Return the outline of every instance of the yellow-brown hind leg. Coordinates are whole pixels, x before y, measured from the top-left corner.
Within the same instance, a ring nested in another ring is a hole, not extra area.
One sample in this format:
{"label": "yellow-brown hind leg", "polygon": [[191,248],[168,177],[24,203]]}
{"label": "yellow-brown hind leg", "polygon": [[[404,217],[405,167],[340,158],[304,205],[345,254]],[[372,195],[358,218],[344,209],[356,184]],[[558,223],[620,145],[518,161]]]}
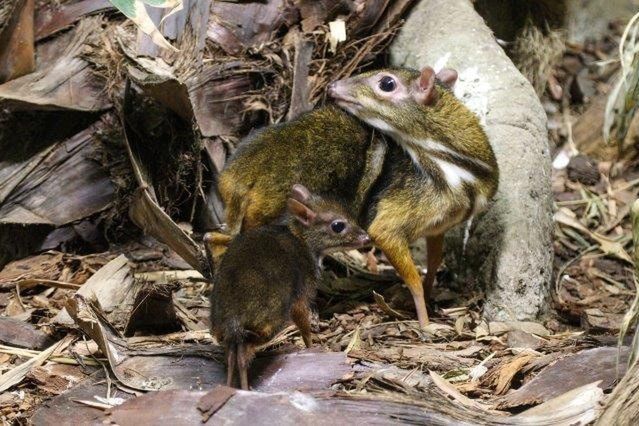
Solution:
{"label": "yellow-brown hind leg", "polygon": [[420,327],[425,328],[429,322],[424,296],[424,291],[421,277],[411,255],[408,242],[394,236],[389,236],[390,232],[380,231],[381,227],[377,226],[374,221],[369,228],[368,232],[375,243],[384,253],[399,275],[404,281],[408,288],[413,298]]}
{"label": "yellow-brown hind leg", "polygon": [[225,252],[227,250],[228,246],[233,238],[233,236],[218,232],[209,232],[204,235],[203,239],[207,256],[212,264],[215,265],[220,258]]}
{"label": "yellow-brown hind leg", "polygon": [[291,318],[300,331],[302,337],[306,347],[310,348],[312,344],[311,330],[310,317],[310,311],[307,304],[303,300],[299,300],[292,305],[290,312]]}
{"label": "yellow-brown hind leg", "polygon": [[429,300],[431,296],[433,284],[435,280],[437,271],[441,264],[443,252],[443,244],[444,234],[426,237],[427,249],[427,272],[423,284],[424,291],[426,300]]}
{"label": "yellow-brown hind leg", "polygon": [[252,189],[247,195],[245,213],[242,221],[241,228],[242,232],[271,222],[278,217],[285,206],[285,201],[270,192],[259,193],[258,189]]}
{"label": "yellow-brown hind leg", "polygon": [[225,208],[225,214],[227,230],[228,234],[233,236],[239,234],[247,207],[248,197],[248,188],[239,185],[231,174],[229,172],[221,174],[218,184],[218,189]]}

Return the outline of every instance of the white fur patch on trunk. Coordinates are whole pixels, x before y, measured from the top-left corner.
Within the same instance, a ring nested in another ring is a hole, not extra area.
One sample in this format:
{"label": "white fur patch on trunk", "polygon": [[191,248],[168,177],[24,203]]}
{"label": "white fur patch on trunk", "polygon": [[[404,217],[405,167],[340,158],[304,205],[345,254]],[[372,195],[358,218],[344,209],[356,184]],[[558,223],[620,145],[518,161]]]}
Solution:
{"label": "white fur patch on trunk", "polygon": [[452,188],[456,188],[460,186],[464,181],[471,183],[476,180],[475,176],[467,170],[454,164],[448,162],[437,158],[433,158],[433,160],[441,169],[448,184]]}

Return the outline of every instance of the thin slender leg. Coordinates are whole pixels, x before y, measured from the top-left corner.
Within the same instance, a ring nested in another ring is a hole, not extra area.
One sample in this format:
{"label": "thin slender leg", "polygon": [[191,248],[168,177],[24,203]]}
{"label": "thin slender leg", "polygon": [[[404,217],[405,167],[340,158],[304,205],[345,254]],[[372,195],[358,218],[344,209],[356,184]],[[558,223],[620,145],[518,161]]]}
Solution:
{"label": "thin slender leg", "polygon": [[234,373],[236,366],[236,353],[237,355],[236,347],[234,343],[230,343],[226,348],[227,362],[227,386],[232,387],[233,385]]}
{"label": "thin slender leg", "polygon": [[405,282],[413,298],[420,327],[424,328],[428,325],[429,321],[425,303],[423,286],[421,277],[411,255],[408,243],[407,241],[393,237],[389,237],[387,233],[379,233],[375,221],[370,227],[368,231],[374,242],[384,253],[399,275]]}
{"label": "thin slender leg", "polygon": [[423,286],[426,300],[429,300],[431,296],[433,284],[435,280],[437,271],[442,262],[444,234],[426,237],[427,249],[427,272],[424,281]]}
{"label": "thin slender leg", "polygon": [[243,219],[246,209],[248,199],[247,195],[249,191],[247,187],[239,183],[237,176],[229,172],[220,174],[218,185],[218,189],[225,208],[225,214],[228,234],[232,235],[236,235],[240,232]]}
{"label": "thin slender leg", "polygon": [[300,300],[293,304],[291,308],[291,318],[298,328],[299,329],[306,347],[310,348],[312,345],[311,326],[310,321],[310,311],[307,304],[302,300]]}
{"label": "thin slender leg", "polygon": [[249,389],[248,382],[248,369],[251,364],[255,355],[255,346],[249,343],[242,342],[237,344],[237,368],[240,373],[240,382],[242,389],[247,390]]}
{"label": "thin slender leg", "polygon": [[247,351],[246,343],[242,342],[237,344],[237,360],[239,373],[240,377],[241,389],[245,390],[249,390],[248,381],[248,367],[250,363],[252,357],[248,350]]}

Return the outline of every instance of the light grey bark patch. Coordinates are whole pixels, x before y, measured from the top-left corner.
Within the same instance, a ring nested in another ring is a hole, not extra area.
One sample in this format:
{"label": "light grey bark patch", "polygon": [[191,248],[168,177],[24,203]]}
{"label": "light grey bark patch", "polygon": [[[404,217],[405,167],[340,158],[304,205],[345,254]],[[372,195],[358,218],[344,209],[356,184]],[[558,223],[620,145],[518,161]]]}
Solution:
{"label": "light grey bark patch", "polygon": [[525,320],[538,318],[548,307],[553,256],[552,243],[552,197],[550,187],[551,168],[546,127],[546,115],[531,85],[519,72],[496,42],[494,36],[468,0],[422,0],[414,7],[390,49],[390,58],[393,65],[420,68],[426,65],[445,66],[456,69],[460,76],[455,93],[466,105],[480,116],[495,152],[500,169],[499,190],[489,210],[475,219],[465,251],[462,251],[464,226],[460,225],[448,233],[446,241],[446,264],[461,282],[479,281],[486,289],[485,317],[502,320],[512,319]]}

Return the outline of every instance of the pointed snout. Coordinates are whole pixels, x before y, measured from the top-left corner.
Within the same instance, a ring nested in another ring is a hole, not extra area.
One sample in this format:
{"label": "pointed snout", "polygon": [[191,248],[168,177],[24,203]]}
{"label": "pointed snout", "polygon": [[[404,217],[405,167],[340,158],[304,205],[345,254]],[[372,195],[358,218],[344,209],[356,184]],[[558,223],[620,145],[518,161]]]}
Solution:
{"label": "pointed snout", "polygon": [[328,85],[328,95],[333,98],[337,100],[348,100],[352,97],[349,91],[350,86],[347,80],[338,80],[334,81]]}
{"label": "pointed snout", "polygon": [[335,82],[331,82],[328,86],[328,95],[331,97],[336,97],[337,90],[339,81],[333,81]]}
{"label": "pointed snout", "polygon": [[372,241],[369,235],[365,233],[362,234],[358,236],[357,242],[361,247],[365,247],[371,245],[372,243]]}
{"label": "pointed snout", "polygon": [[344,80],[340,80],[329,83],[327,93],[336,103],[338,105],[350,112],[355,114],[361,106],[358,100],[354,97],[352,92],[353,88],[352,79],[348,79]]}

